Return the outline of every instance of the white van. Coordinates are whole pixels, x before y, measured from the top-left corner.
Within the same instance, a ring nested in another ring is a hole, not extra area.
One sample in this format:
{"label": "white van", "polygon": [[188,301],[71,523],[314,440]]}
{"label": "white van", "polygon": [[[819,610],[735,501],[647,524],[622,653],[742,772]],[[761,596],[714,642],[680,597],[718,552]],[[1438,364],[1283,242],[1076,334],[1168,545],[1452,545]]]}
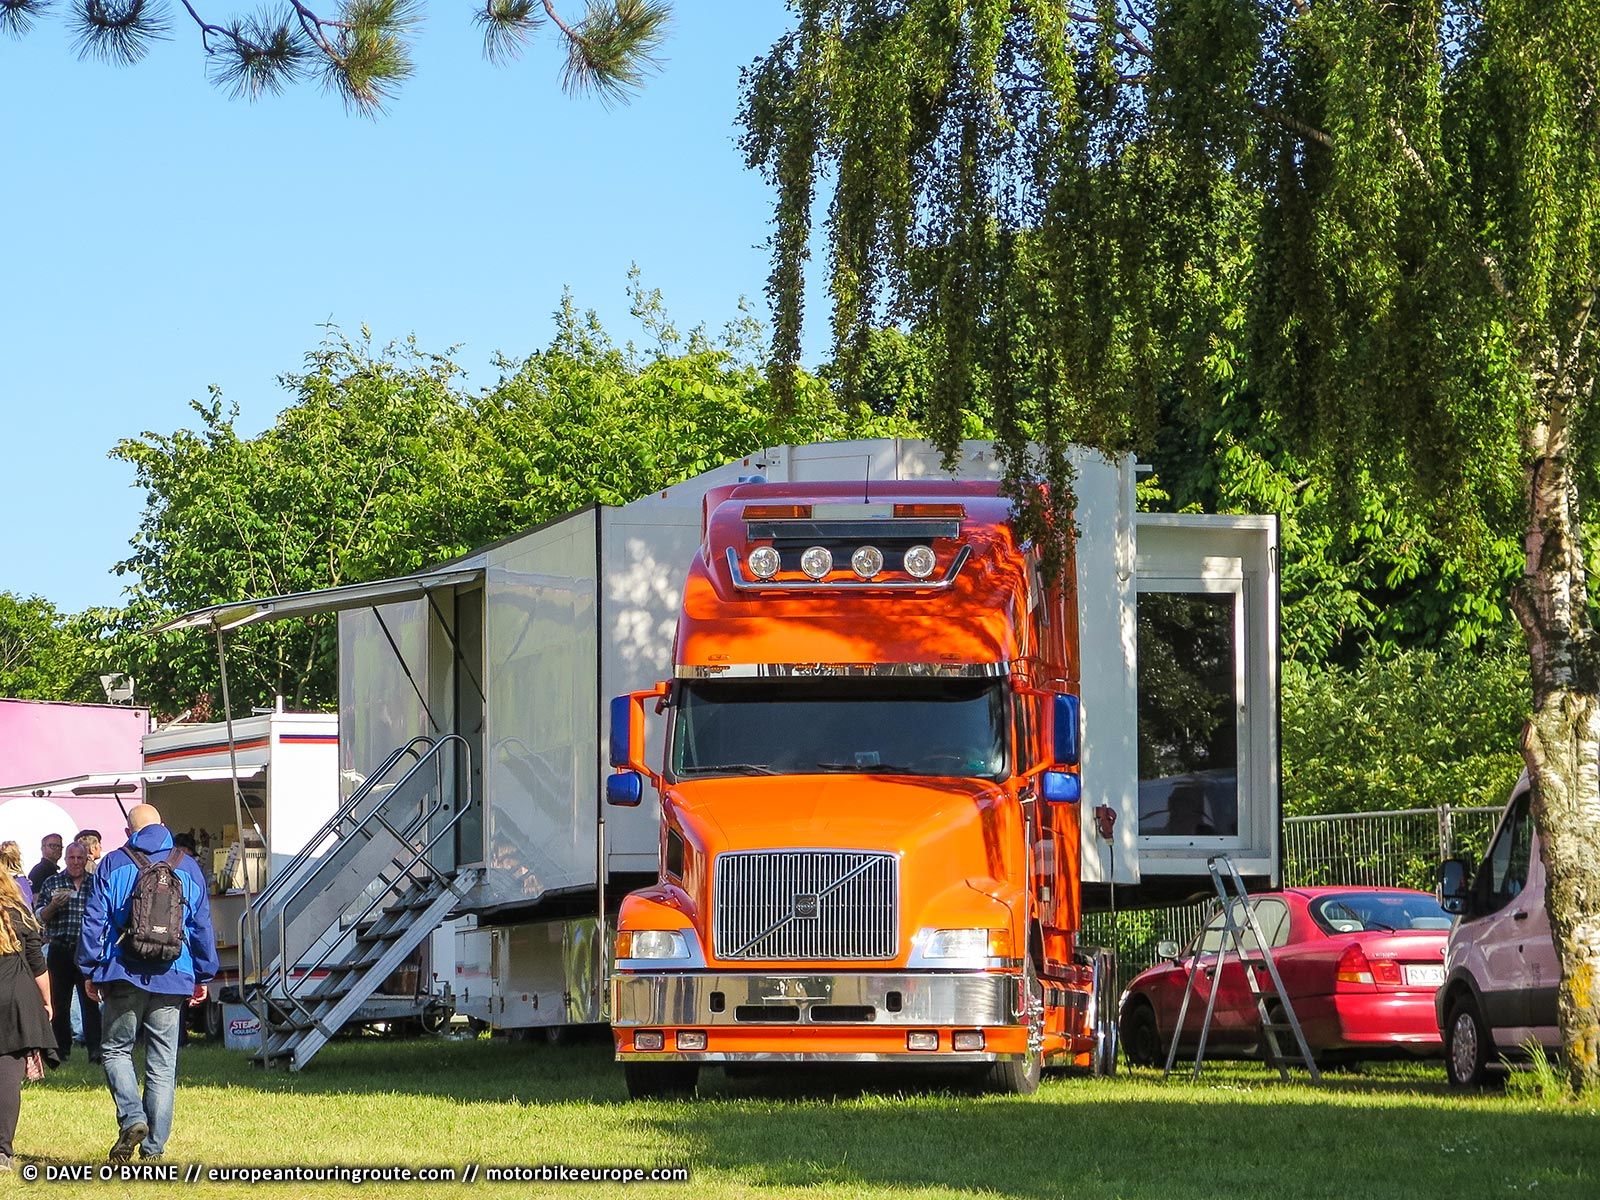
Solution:
{"label": "white van", "polygon": [[1531,790],[1525,774],[1514,790],[1482,862],[1475,868],[1464,859],[1448,859],[1439,869],[1438,896],[1446,911],[1460,914],[1446,947],[1446,978],[1435,999],[1449,1082],[1460,1087],[1480,1085],[1499,1059],[1522,1056],[1529,1041],[1556,1052],[1561,1047],[1557,1018],[1557,988],[1561,974],[1545,904],[1545,874],[1530,807]]}

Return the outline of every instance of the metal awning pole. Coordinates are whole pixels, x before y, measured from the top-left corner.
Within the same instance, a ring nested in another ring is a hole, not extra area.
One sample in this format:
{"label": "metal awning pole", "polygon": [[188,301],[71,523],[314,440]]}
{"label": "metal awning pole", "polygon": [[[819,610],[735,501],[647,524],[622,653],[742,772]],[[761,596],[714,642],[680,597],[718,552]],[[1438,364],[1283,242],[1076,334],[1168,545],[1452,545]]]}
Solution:
{"label": "metal awning pole", "polygon": [[[260,959],[259,932],[252,921],[252,911],[249,862],[245,838],[244,808],[239,781],[237,755],[225,654],[225,640],[221,624],[214,622],[231,774],[231,785],[236,815],[236,830],[239,841],[243,886],[243,901],[244,915],[241,928],[251,931],[256,957]],[[259,1012],[250,1001],[250,994],[245,986],[246,972],[245,949],[242,938],[239,948],[239,987],[241,999],[256,1013],[263,1036],[262,1052],[266,1056],[267,1004],[263,996]],[[257,961],[256,970],[259,976],[261,964]]]}

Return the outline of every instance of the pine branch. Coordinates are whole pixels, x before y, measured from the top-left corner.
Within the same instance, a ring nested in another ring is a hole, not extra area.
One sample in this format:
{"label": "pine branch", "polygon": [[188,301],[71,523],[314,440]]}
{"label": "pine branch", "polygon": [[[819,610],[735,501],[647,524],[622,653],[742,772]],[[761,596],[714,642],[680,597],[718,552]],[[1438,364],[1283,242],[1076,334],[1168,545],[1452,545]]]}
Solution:
{"label": "pine branch", "polygon": [[494,63],[505,63],[519,57],[530,35],[544,22],[546,12],[535,6],[535,0],[484,0],[483,6],[474,14],[474,21],[482,28],[485,58]]}
{"label": "pine branch", "polygon": [[141,60],[148,52],[152,42],[165,37],[169,28],[166,12],[157,0],[79,0],[72,14],[73,41],[80,58],[97,58],[116,65],[131,65]]}
{"label": "pine branch", "polygon": [[665,38],[671,6],[664,0],[591,0],[585,17],[574,27],[560,20],[549,0],[543,0],[547,14],[568,39],[568,58],[563,73],[563,86],[574,92],[590,91],[607,103],[627,99],[627,94],[641,86],[647,74],[660,67],[656,54]]}
{"label": "pine branch", "polygon": [[30,32],[37,19],[49,9],[53,0],[0,0],[0,30],[18,38]]}

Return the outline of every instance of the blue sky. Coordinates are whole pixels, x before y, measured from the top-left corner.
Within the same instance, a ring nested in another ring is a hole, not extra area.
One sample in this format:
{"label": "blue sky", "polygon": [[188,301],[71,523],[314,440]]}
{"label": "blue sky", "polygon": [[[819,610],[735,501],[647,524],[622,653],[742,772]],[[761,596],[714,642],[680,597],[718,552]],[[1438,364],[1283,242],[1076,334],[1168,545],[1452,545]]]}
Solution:
{"label": "blue sky", "polygon": [[[310,86],[253,105],[232,100],[206,82],[197,35],[180,23],[142,66],[121,69],[77,60],[58,17],[21,40],[0,40],[0,176],[9,181],[0,288],[0,443],[7,447],[0,484],[0,589],[44,596],[68,611],[119,601],[123,580],[110,573],[136,529],[143,502],[128,467],[106,457],[118,438],[193,425],[189,402],[215,383],[240,409],[243,430],[265,428],[287,401],[275,378],[297,367],[329,319],[353,330],[365,322],[381,342],[415,333],[426,350],[459,343],[470,386],[493,384],[492,354],[522,355],[544,344],[564,284],[619,336],[632,333],[624,287],[634,262],[681,326],[729,321],[742,294],[763,314],[770,195],[760,178],[743,167],[735,141],[739,70],[784,32],[787,11],[775,0],[746,3],[679,0],[662,71],[630,105],[610,109],[559,90],[560,48],[548,32],[509,68],[485,64],[467,4],[432,4],[415,43],[416,74],[377,122],[347,115],[338,99]],[[820,350],[819,304],[812,302],[808,347]],[[211,21],[242,9],[197,5]]]}

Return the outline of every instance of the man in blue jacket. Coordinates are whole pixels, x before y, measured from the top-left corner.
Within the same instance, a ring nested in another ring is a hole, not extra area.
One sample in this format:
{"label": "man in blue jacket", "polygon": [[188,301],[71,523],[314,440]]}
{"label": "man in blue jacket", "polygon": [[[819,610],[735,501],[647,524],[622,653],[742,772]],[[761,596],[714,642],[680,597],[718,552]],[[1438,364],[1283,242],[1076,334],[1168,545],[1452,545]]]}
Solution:
{"label": "man in blue jacket", "polygon": [[[160,1159],[171,1128],[180,1025],[186,1004],[205,1000],[205,983],[216,974],[218,963],[205,876],[191,857],[174,849],[173,839],[153,805],[141,804],[129,811],[129,844],[103,857],[98,867],[84,917],[77,955],[91,998],[101,1000],[103,1066],[117,1110],[119,1135],[108,1156],[113,1163],[127,1163],[137,1147],[143,1160]],[[154,962],[136,958],[124,937],[130,921],[130,902],[141,868],[128,848],[133,847],[150,862],[168,860],[182,888],[185,929],[182,945],[174,961]],[[147,1052],[142,1100],[132,1051],[142,1037]]]}

